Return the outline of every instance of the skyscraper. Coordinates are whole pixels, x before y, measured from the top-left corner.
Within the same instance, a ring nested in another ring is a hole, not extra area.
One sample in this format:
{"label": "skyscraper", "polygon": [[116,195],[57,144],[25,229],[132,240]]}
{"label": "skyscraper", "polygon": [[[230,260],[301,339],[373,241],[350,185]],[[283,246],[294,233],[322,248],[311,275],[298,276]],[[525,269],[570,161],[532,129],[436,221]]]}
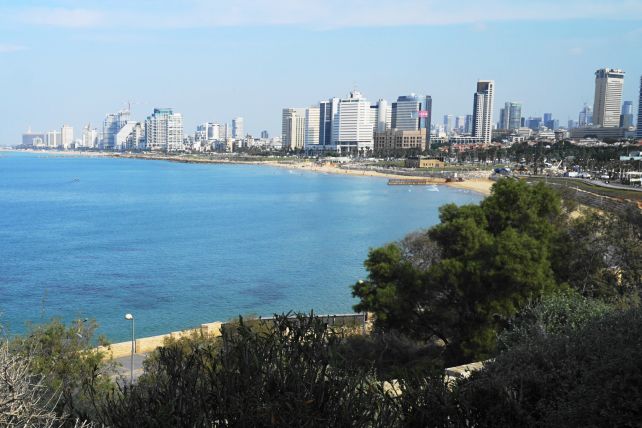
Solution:
{"label": "skyscraper", "polygon": [[269,137],[269,135],[267,130],[262,130],[260,136],[261,134],[261,139],[268,139]]}
{"label": "skyscraper", "polygon": [[637,125],[636,134],[636,138],[642,139],[642,75],[640,79],[639,99],[638,112]]}
{"label": "skyscraper", "polygon": [[624,101],[621,112],[619,126],[622,128],[628,128],[634,125],[634,119],[632,105],[633,105],[632,101]]}
{"label": "skyscraper", "polygon": [[90,122],[83,128],[82,139],[82,147],[87,148],[93,148],[97,147],[98,141],[98,133],[96,129],[92,129]]}
{"label": "skyscraper", "polygon": [[339,98],[333,98],[328,100],[322,101],[319,104],[320,113],[319,136],[319,144],[324,146],[325,149],[333,149],[336,142],[333,138],[334,133],[333,131],[333,127],[336,122],[336,118],[338,111]]}
{"label": "skyscraper", "polygon": [[411,94],[406,96],[399,96],[396,102],[392,103],[392,122],[391,126],[393,129],[414,131],[420,129],[420,122],[419,111],[422,110],[422,103],[420,98],[414,94]]}
{"label": "skyscraper", "polygon": [[444,127],[444,131],[448,134],[449,134],[453,131],[454,127],[454,116],[452,115],[444,115],[443,123]]}
{"label": "skyscraper", "polygon": [[622,101],[622,94],[624,78],[624,70],[604,68],[596,71],[594,104],[593,111],[593,124],[602,127],[619,127],[620,109]]}
{"label": "skyscraper", "polygon": [[379,99],[376,105],[375,130],[378,132],[382,132],[390,128],[391,124],[388,121],[390,107],[387,100],[383,99]]}
{"label": "skyscraper", "polygon": [[423,115],[423,123],[422,127],[426,129],[426,142],[427,146],[426,147],[430,148],[430,138],[432,122],[432,99],[430,95],[426,95],[425,98],[423,108],[423,112],[420,112],[420,116]]}
{"label": "skyscraper", "polygon": [[373,118],[368,100],[358,91],[352,91],[348,98],[340,99],[338,105],[338,112],[336,116],[336,124],[333,123],[333,141],[335,141],[338,151],[344,153],[357,153],[361,154],[373,149]]}
{"label": "skyscraper", "polygon": [[319,126],[320,108],[317,106],[312,106],[307,108],[305,112],[305,142],[304,144],[306,148],[312,145],[318,147],[319,141]]}
{"label": "skyscraper", "polygon": [[483,143],[490,143],[492,136],[492,122],[494,95],[494,81],[490,80],[481,80],[477,82],[477,90],[474,96],[473,112],[472,133],[476,138],[481,138]]}
{"label": "skyscraper", "polygon": [[304,148],[306,132],[306,108],[284,108],[282,111],[282,142],[283,148],[290,150],[295,150]]}
{"label": "skyscraper", "polygon": [[587,105],[585,104],[582,110],[580,111],[578,121],[578,126],[581,127],[585,127],[589,126],[593,124],[593,114],[591,108]]}
{"label": "skyscraper", "polygon": [[242,117],[238,117],[232,120],[232,138],[237,139],[241,139],[245,137],[244,130],[244,120]]}
{"label": "skyscraper", "polygon": [[183,144],[183,122],[181,113],[174,113],[171,108],[155,108],[153,114],[146,119],[145,126],[146,148],[150,150],[173,151],[181,149]]}

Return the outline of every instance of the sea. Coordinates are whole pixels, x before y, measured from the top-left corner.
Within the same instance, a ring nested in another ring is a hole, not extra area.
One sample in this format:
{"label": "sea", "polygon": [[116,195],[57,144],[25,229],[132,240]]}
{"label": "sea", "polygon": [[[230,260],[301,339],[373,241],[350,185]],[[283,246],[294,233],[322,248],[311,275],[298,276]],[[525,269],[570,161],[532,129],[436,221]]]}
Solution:
{"label": "sea", "polygon": [[363,263],[370,249],[403,238],[408,232],[428,228],[438,222],[438,208],[445,203],[466,204],[479,202],[483,196],[470,191],[441,186],[388,186],[386,178],[334,175],[265,166],[232,164],[193,164],[105,157],[84,157],[42,153],[0,152],[0,326],[10,334],[24,333],[30,323],[42,323],[57,317],[66,322],[82,318],[95,319],[100,326],[98,332],[115,342],[130,338],[130,324],[123,316],[130,312],[136,319],[136,336],[151,336],[198,326],[202,323],[234,319],[240,315],[267,316],[294,311],[332,314],[351,313],[356,300],[351,294],[351,285],[367,276]]}

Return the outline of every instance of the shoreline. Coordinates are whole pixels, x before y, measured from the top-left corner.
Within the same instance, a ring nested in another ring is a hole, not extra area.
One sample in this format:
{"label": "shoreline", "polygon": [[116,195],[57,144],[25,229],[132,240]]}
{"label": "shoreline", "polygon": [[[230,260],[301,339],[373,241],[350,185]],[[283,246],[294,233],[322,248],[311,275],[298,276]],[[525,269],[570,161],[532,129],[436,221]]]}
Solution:
{"label": "shoreline", "polygon": [[[162,161],[184,163],[207,164],[233,164],[267,166],[285,169],[292,169],[324,174],[345,175],[359,177],[372,177],[394,179],[412,179],[412,176],[357,169],[348,169],[328,163],[320,164],[310,161],[283,162],[276,160],[250,160],[208,157],[210,158],[203,158],[196,155],[171,155],[142,153],[136,154],[101,152],[61,151],[44,151],[28,149],[11,149],[6,151],[54,155],[69,157],[104,157],[134,159]],[[490,195],[491,187],[495,182],[487,178],[472,178],[460,182],[456,181],[448,182],[442,178],[421,177],[431,184],[444,185],[458,189],[472,191],[486,196]]]}

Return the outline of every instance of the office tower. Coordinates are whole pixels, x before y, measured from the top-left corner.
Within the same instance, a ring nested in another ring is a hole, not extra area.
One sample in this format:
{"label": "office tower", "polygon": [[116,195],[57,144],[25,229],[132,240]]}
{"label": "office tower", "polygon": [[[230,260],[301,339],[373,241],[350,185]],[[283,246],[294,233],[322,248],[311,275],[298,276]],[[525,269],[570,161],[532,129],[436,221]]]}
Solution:
{"label": "office tower", "polygon": [[416,130],[420,129],[420,121],[421,119],[419,113],[422,108],[422,103],[420,98],[414,94],[411,94],[406,96],[399,96],[396,102],[392,103],[392,121],[391,126],[393,129],[406,130]]}
{"label": "office tower", "polygon": [[390,128],[391,124],[388,118],[391,117],[391,110],[388,101],[384,99],[381,99],[376,102],[375,109],[376,114],[374,119],[375,127],[375,131],[382,132]]}
{"label": "office tower", "polygon": [[282,144],[285,149],[292,150],[303,149],[305,142],[306,109],[302,108],[285,108],[282,112]]}
{"label": "office tower", "polygon": [[464,131],[465,127],[465,123],[466,119],[465,116],[457,116],[455,119],[455,129],[460,133],[462,133]]}
{"label": "office tower", "polygon": [[499,121],[497,125],[498,130],[499,129],[508,129],[508,115],[506,111],[506,110],[505,106],[504,108],[500,108],[499,117]]}
{"label": "office tower", "polygon": [[108,114],[103,121],[103,127],[100,148],[110,150],[114,148],[115,137],[118,132],[130,119],[130,113],[129,109],[125,109],[113,114]]}
{"label": "office tower", "polygon": [[575,121],[571,119],[569,119],[567,123],[567,129],[570,130],[574,128],[575,128]]}
{"label": "office tower", "polygon": [[540,127],[542,123],[542,118],[540,117],[529,117],[527,127],[535,131],[539,130]]}
{"label": "office tower", "polygon": [[87,148],[96,148],[98,144],[98,132],[94,127],[92,130],[90,122],[83,128],[82,139],[82,147]]}
{"label": "office tower", "polygon": [[467,134],[472,134],[472,130],[473,116],[471,115],[466,115],[465,118],[464,133]]}
{"label": "office tower", "polygon": [[543,119],[544,123],[552,121],[552,113],[544,113],[543,115]]}
{"label": "office tower", "polygon": [[642,77],[641,75],[640,80],[639,99],[638,112],[637,125],[636,134],[636,138],[642,139]]}
{"label": "office tower", "polygon": [[449,134],[453,131],[454,127],[454,116],[452,115],[444,115],[443,123],[444,127],[444,131],[448,134]]}
{"label": "office tower", "polygon": [[426,95],[424,100],[423,109],[420,113],[421,120],[423,121],[422,128],[426,128],[426,143],[428,148],[430,148],[430,138],[432,122],[432,99],[430,95]]}
{"label": "office tower", "polygon": [[593,111],[593,124],[602,127],[619,127],[620,108],[622,101],[622,94],[624,78],[624,70],[604,68],[596,71],[594,104]]}
{"label": "office tower", "polygon": [[312,106],[307,108],[305,112],[305,139],[304,146],[308,147],[312,145],[318,146],[319,142],[319,126],[320,108],[317,106]]}
{"label": "office tower", "polygon": [[627,128],[632,127],[634,123],[634,119],[632,107],[633,104],[632,101],[624,101],[620,117],[620,122],[619,127],[623,128]]}
{"label": "office tower", "polygon": [[492,135],[492,123],[494,92],[494,81],[490,80],[481,80],[477,82],[477,90],[474,96],[473,112],[472,131],[473,136],[481,139],[485,143],[490,143]]}
{"label": "office tower", "polygon": [[507,122],[508,127],[506,129],[514,130],[520,128],[521,124],[521,114],[522,104],[518,102],[509,102],[504,105],[508,112],[508,124]]}
{"label": "office tower", "polygon": [[364,154],[369,150],[373,149],[373,124],[370,104],[366,98],[358,91],[352,91],[348,98],[339,100],[336,118],[336,124],[333,124],[333,139],[336,143],[337,148],[339,152],[354,153]]}
{"label": "office tower", "polygon": [[174,113],[171,108],[155,108],[153,114],[147,117],[145,124],[145,129],[146,149],[151,150],[170,151],[181,150],[183,143],[183,121],[181,113]]}
{"label": "office tower", "polygon": [[578,124],[579,127],[585,127],[589,126],[593,124],[593,115],[592,110],[585,102],[584,108],[580,111],[579,115]]}
{"label": "office tower", "polygon": [[319,138],[319,144],[324,146],[324,148],[333,148],[335,145],[333,127],[336,122],[336,117],[338,113],[339,98],[333,98],[326,101],[322,101],[319,103],[320,115]]}
{"label": "office tower", "polygon": [[261,139],[268,139],[269,137],[269,135],[267,130],[262,130],[260,136],[261,134]]}
{"label": "office tower", "polygon": [[72,127],[68,125],[63,125],[61,129],[61,145],[64,150],[72,148],[73,144],[73,127]]}
{"label": "office tower", "polygon": [[245,134],[244,133],[244,120],[242,117],[238,117],[232,120],[232,138],[236,139],[240,139],[244,138]]}

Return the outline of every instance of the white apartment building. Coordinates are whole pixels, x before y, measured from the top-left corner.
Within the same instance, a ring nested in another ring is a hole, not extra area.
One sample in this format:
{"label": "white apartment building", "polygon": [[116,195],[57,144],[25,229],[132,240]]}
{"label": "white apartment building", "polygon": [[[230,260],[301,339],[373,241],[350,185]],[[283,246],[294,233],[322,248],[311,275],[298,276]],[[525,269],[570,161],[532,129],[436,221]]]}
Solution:
{"label": "white apartment building", "polygon": [[98,144],[98,131],[94,128],[93,130],[89,122],[83,129],[82,138],[81,144],[83,148],[96,148]]}
{"label": "white apartment building", "polygon": [[181,113],[174,113],[171,108],[156,108],[151,116],[148,116],[145,123],[146,149],[157,151],[174,151],[181,150],[183,146],[183,121]]}
{"label": "white apartment building", "polygon": [[68,125],[63,125],[61,129],[61,144],[62,148],[66,150],[69,149],[73,148],[74,139],[73,136],[73,127],[72,127]]}

